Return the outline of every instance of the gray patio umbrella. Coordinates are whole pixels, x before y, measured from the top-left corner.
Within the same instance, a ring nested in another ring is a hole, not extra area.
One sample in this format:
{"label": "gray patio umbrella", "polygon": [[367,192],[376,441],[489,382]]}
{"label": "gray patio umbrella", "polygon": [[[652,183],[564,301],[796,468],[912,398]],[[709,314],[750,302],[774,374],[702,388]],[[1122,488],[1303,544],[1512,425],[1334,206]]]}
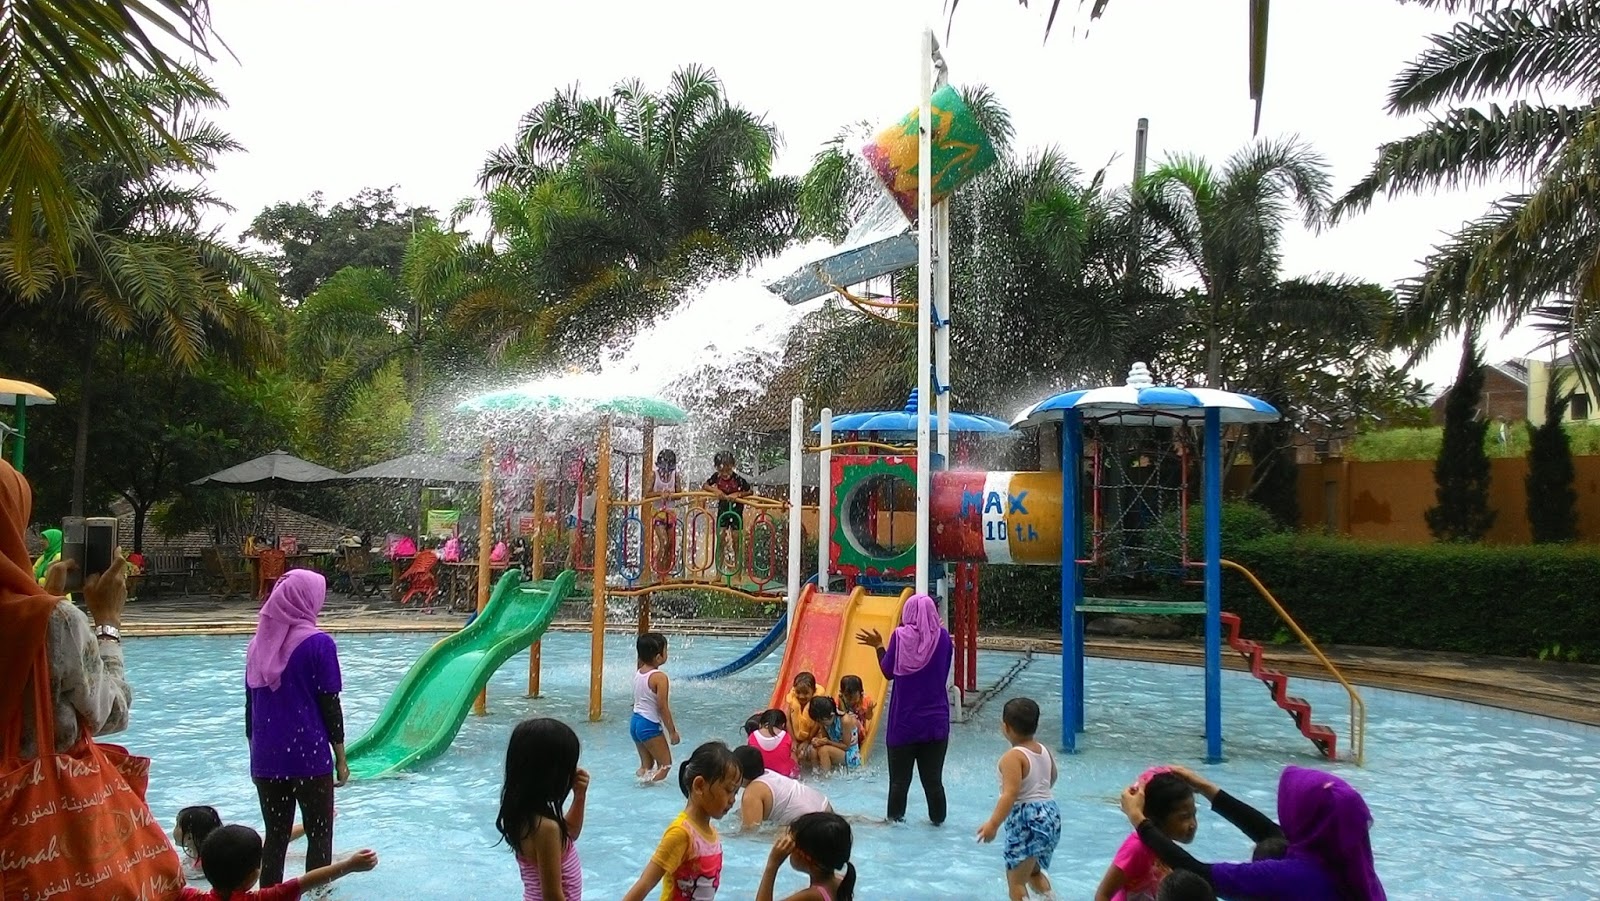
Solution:
{"label": "gray patio umbrella", "polygon": [[340,473],[297,457],[281,449],[195,480],[191,485],[235,488],[248,491],[268,491],[321,485],[337,481],[344,477]]}
{"label": "gray patio umbrella", "polygon": [[378,463],[344,475],[341,480],[348,481],[397,482],[410,481],[444,484],[463,484],[480,482],[480,476],[443,458],[421,453],[415,453]]}

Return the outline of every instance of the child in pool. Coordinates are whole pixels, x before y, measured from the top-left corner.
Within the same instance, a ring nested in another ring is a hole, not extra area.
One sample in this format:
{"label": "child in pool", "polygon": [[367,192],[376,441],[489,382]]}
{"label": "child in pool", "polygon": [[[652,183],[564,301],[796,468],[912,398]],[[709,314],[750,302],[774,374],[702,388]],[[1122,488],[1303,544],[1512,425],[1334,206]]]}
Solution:
{"label": "child in pool", "polygon": [[1217,901],[1217,897],[1213,888],[1202,876],[1186,871],[1171,872],[1161,883],[1154,897],[1155,901]]}
{"label": "child in pool", "polygon": [[1281,835],[1273,835],[1262,839],[1253,847],[1252,861],[1257,862],[1265,860],[1271,860],[1284,859],[1288,853],[1288,844],[1286,838]]}
{"label": "child in pool", "polygon": [[1052,791],[1059,772],[1050,751],[1035,739],[1040,715],[1039,705],[1028,697],[1010,699],[1003,708],[1001,731],[1012,747],[1001,755],[998,765],[1001,781],[1001,793],[991,817],[977,832],[982,842],[993,841],[1003,824],[1005,835],[1003,854],[1010,901],[1022,901],[1030,889],[1044,897],[1053,897],[1047,871],[1061,835],[1061,813]]}
{"label": "child in pool", "polygon": [[[182,808],[177,815],[172,835],[175,846],[180,853],[185,880],[192,881],[205,880],[201,863],[200,848],[209,834],[224,825],[215,807],[206,804]],[[304,826],[296,822],[291,829],[289,840],[293,842],[304,836]]]}
{"label": "child in pool", "polygon": [[722,742],[713,741],[700,745],[680,767],[678,776],[679,786],[686,799],[685,809],[667,827],[655,852],[639,878],[623,897],[623,901],[643,901],[655,885],[661,885],[660,901],[714,901],[723,865],[722,845],[713,821],[724,817],[732,807],[742,781],[742,771],[732,751]]}
{"label": "child in pool", "polygon": [[677,744],[680,740],[669,704],[669,679],[659,668],[667,661],[667,641],[661,633],[649,632],[637,637],[637,669],[633,686],[634,705],[630,725],[630,735],[636,746],[640,761],[637,777],[648,782],[660,782],[670,773],[671,759],[669,744]]}
{"label": "child in pool", "polygon": [[295,901],[304,893],[321,887],[353,872],[363,872],[373,870],[379,862],[376,853],[369,849],[359,851],[350,857],[310,871],[298,878],[292,878],[270,888],[252,890],[260,876],[262,855],[262,838],[253,828],[235,824],[213,829],[202,844],[201,857],[205,876],[213,887],[208,891],[193,887],[181,888],[176,901]]}
{"label": "child in pool", "polygon": [[781,709],[773,708],[751,718],[746,724],[747,744],[759,751],[766,769],[791,778],[799,778],[799,766],[795,756],[795,744],[791,735],[786,730],[787,718]]}
{"label": "child in pool", "polygon": [[[575,846],[584,824],[589,774],[578,766],[581,743],[572,729],[557,719],[537,718],[523,721],[514,729],[507,747],[505,774],[496,829],[515,854],[524,889],[523,901],[580,901],[582,893],[582,866]],[[570,793],[572,804],[562,811]]]}
{"label": "child in pool", "polygon": [[848,822],[837,814],[830,811],[806,814],[796,819],[785,833],[779,836],[770,852],[756,897],[758,901],[774,901],[776,874],[786,860],[798,871],[807,875],[810,881],[808,887],[786,897],[783,901],[852,901],[857,874],[851,861],[852,835]]}
{"label": "child in pool", "polygon": [[815,750],[815,764],[819,770],[826,773],[840,767],[853,768],[861,766],[859,728],[854,716],[848,714],[840,715],[833,698],[818,696],[810,700],[809,715],[817,727],[810,743]]}
{"label": "child in pool", "polygon": [[[1157,767],[1143,773],[1136,784],[1143,784],[1146,817],[1164,834],[1176,842],[1187,844],[1193,841],[1198,827],[1197,813],[1193,787],[1182,775],[1169,768]],[[1136,832],[1125,839],[1097,888],[1095,901],[1146,901],[1153,898],[1168,869],[1140,840]]]}
{"label": "child in pool", "polygon": [[785,709],[789,732],[793,737],[797,761],[803,766],[815,765],[816,757],[811,741],[816,731],[816,725],[811,719],[809,713],[810,702],[817,695],[817,683],[814,675],[808,671],[801,671],[793,677],[791,690],[785,698]]}
{"label": "child in pool", "polygon": [[856,675],[845,675],[840,678],[838,706],[841,711],[853,715],[856,719],[864,740],[866,734],[870,731],[872,718],[875,711],[875,701],[865,695],[862,679]]}

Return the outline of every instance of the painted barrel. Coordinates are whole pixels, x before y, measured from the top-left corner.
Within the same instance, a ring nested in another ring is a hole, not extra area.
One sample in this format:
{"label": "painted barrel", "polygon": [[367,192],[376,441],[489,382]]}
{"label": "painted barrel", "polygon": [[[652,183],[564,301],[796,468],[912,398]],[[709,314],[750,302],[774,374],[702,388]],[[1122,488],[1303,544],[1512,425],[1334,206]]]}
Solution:
{"label": "painted barrel", "polygon": [[1060,473],[1043,472],[977,472],[943,471],[932,473],[930,491],[930,550],[934,559],[943,562],[976,562],[1033,565],[1059,565],[1061,554],[1063,513]]}
{"label": "painted barrel", "polygon": [[[992,144],[967,105],[952,86],[946,84],[934,92],[931,99],[932,135],[932,194],[934,203],[940,202],[995,162],[996,155]],[[909,220],[915,222],[917,218],[920,109],[914,109],[909,115],[880,133],[861,150],[866,159]]]}

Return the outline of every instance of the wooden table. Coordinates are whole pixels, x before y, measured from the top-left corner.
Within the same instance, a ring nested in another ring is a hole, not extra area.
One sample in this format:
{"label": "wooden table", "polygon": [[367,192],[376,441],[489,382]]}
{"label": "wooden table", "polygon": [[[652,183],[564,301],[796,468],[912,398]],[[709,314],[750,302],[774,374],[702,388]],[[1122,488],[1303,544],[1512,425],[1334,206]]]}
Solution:
{"label": "wooden table", "polygon": [[[476,609],[475,582],[478,566],[477,561],[441,562],[439,566],[441,587],[444,591],[447,605],[452,611],[469,612]],[[491,584],[511,566],[510,561],[490,562]],[[457,603],[460,587],[465,583],[468,602],[466,606],[458,608]]]}

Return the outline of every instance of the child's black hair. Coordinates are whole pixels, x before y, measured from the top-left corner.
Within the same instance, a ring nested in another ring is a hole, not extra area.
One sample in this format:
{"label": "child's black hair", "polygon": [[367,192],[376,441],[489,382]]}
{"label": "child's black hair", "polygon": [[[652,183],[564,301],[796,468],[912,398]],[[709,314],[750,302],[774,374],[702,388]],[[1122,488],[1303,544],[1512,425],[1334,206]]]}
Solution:
{"label": "child's black hair", "polygon": [[1262,839],[1253,847],[1252,862],[1265,860],[1282,859],[1287,856],[1288,846],[1286,838],[1281,835],[1273,835]]}
{"label": "child's black hair", "polygon": [[499,809],[495,824],[502,838],[514,851],[518,850],[523,839],[531,834],[540,817],[552,819],[559,829],[564,847],[568,839],[563,807],[573,787],[580,753],[580,742],[574,731],[564,723],[552,718],[533,718],[522,722],[514,729],[507,746],[505,773]]}
{"label": "child's black hair", "polygon": [[723,465],[733,466],[735,463],[733,452],[724,450],[716,452],[714,456],[714,465],[719,467]]}
{"label": "child's black hair", "polygon": [[1155,901],[1217,901],[1217,896],[1211,884],[1204,878],[1195,873],[1184,870],[1174,870],[1163,878],[1155,895]]}
{"label": "child's black hair", "polygon": [[677,463],[677,456],[674,450],[670,449],[663,449],[657,454],[656,463],[659,466],[665,466],[669,468],[675,468]]}
{"label": "child's black hair", "polygon": [[176,829],[195,850],[197,854],[199,849],[211,832],[222,826],[221,818],[215,808],[208,805],[199,805],[182,808],[176,817]]}
{"label": "child's black hair", "polygon": [[710,741],[701,745],[679,766],[678,781],[680,790],[686,799],[690,796],[694,779],[698,777],[712,783],[722,780],[731,772],[742,772],[741,766],[733,751],[720,741]]}
{"label": "child's black hair", "polygon": [[816,695],[808,705],[808,713],[811,719],[819,723],[838,714],[837,706],[834,699],[821,695]]}
{"label": "child's black hair", "polygon": [[1002,719],[1005,725],[1020,737],[1031,738],[1036,734],[1040,717],[1040,706],[1032,699],[1025,697],[1017,697],[1007,701],[1002,710]]}
{"label": "child's black hair", "polygon": [[261,836],[251,827],[235,824],[218,827],[210,832],[201,848],[201,863],[202,871],[220,899],[226,900],[233,892],[246,890],[251,877],[261,868],[263,846]]}
{"label": "child's black hair", "polygon": [[651,663],[667,650],[667,641],[665,636],[657,632],[647,632],[638,636],[636,642],[637,658],[639,663]]}
{"label": "child's black hair", "polygon": [[1165,819],[1172,815],[1183,802],[1193,800],[1194,792],[1192,787],[1183,777],[1171,772],[1160,772],[1151,777],[1144,786],[1144,811],[1147,818],[1159,827]]}
{"label": "child's black hair", "polygon": [[764,714],[757,713],[748,717],[743,726],[745,734],[748,736],[754,734],[761,727]]}
{"label": "child's black hair", "polygon": [[759,723],[760,727],[770,727],[782,730],[787,730],[787,717],[785,711],[780,708],[771,708],[759,715]]}
{"label": "child's black hair", "polygon": [[839,689],[841,696],[846,695],[864,694],[864,686],[861,678],[856,675],[845,675],[840,678]]}
{"label": "child's black hair", "polygon": [[801,685],[808,685],[813,690],[817,690],[817,682],[814,674],[809,671],[801,671],[794,676],[792,682],[792,687],[798,687]]}
{"label": "child's black hair", "polygon": [[743,779],[753,781],[763,776],[766,772],[765,763],[760,751],[751,745],[744,745],[733,749],[733,753],[740,768]]}
{"label": "child's black hair", "polygon": [[837,813],[826,811],[805,814],[795,819],[788,828],[796,850],[831,872],[843,870],[845,874],[834,897],[836,901],[852,901],[857,872],[850,860],[852,845],[852,835],[849,823]]}

